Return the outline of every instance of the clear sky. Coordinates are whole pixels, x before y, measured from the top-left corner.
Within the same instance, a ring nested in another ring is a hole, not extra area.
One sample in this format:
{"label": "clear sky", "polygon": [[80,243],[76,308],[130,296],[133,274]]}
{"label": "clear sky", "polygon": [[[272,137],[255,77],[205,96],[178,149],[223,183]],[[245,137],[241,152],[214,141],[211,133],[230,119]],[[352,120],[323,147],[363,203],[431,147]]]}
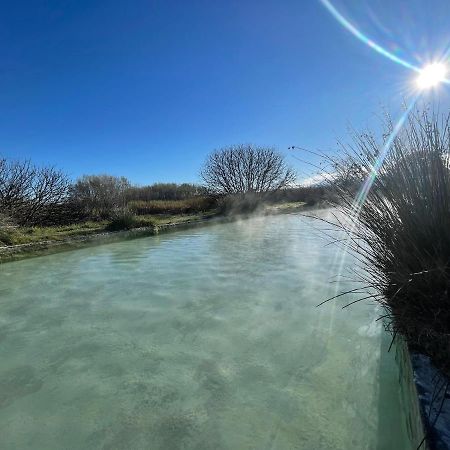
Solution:
{"label": "clear sky", "polygon": [[[302,175],[311,170],[294,159],[286,149],[293,144],[313,149],[333,150],[337,138],[345,138],[347,125],[376,127],[382,104],[397,115],[402,101],[409,100],[414,72],[384,57],[354,37],[316,0],[12,0],[0,2],[0,154],[9,157],[29,158],[40,164],[55,164],[75,177],[85,173],[108,173],[127,176],[131,181],[142,184],[158,181],[197,181],[200,167],[207,153],[216,148],[230,144],[247,143],[275,146],[288,154],[289,160]],[[394,54],[419,66],[443,53],[450,40],[450,2],[446,0],[357,0],[335,0],[332,4],[364,33]],[[449,86],[439,92],[440,103],[447,103]]]}

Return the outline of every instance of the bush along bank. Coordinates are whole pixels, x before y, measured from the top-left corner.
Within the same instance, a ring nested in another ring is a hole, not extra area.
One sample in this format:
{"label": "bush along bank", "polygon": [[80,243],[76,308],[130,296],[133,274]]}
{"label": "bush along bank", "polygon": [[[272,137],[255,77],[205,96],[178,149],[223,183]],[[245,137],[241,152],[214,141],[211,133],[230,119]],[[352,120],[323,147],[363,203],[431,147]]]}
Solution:
{"label": "bush along bank", "polygon": [[[442,375],[422,385],[431,385],[435,395],[425,393],[429,388],[422,390],[420,381],[418,385],[429,436],[433,434],[432,428],[440,424],[433,412],[443,412],[439,402],[450,395],[448,381],[439,382],[437,378],[448,380],[450,373],[450,233],[450,166],[449,161],[450,149],[449,118],[432,116],[424,112],[410,115],[409,121],[394,138],[388,152],[382,150],[394,132],[394,125],[388,121],[383,140],[369,133],[354,134],[352,144],[343,148],[343,156],[338,158],[323,157],[333,175],[333,184],[338,200],[339,217],[336,226],[345,236],[341,242],[345,250],[353,253],[360,262],[360,270],[351,272],[361,288],[355,292],[361,295],[359,301],[370,298],[382,306],[384,323],[394,337],[401,336],[408,345],[417,374],[433,373],[433,365]],[[427,397],[432,397],[437,409],[429,405]],[[418,378],[430,380],[428,374]],[[420,362],[429,361],[428,368]]]}

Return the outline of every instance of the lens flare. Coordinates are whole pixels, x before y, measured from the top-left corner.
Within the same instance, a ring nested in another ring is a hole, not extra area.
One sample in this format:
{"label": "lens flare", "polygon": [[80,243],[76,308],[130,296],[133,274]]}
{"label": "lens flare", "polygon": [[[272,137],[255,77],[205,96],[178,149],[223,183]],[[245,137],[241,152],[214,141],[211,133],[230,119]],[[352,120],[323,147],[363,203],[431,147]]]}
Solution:
{"label": "lens flare", "polygon": [[[347,237],[341,249],[336,255],[336,260],[340,258],[338,275],[341,276],[343,272],[349,250],[351,246],[355,230],[359,223],[358,218],[369,193],[376,179],[386,157],[396,137],[397,137],[408,118],[410,113],[416,104],[420,97],[420,91],[412,99],[403,113],[394,125],[392,130],[385,142],[380,152],[378,157],[374,162],[368,175],[363,185],[353,201],[350,223],[350,228],[348,232]],[[340,282],[338,281],[335,287],[335,296],[340,290]]]}
{"label": "lens flare", "polygon": [[443,82],[446,82],[447,67],[441,63],[431,63],[423,68],[420,72],[416,80],[416,84],[419,89],[427,89],[432,88],[437,86]]}
{"label": "lens flare", "polygon": [[355,200],[354,207],[354,217],[357,218],[365,201],[383,163],[394,141],[407,119],[411,111],[417,102],[421,94],[417,94],[413,99],[395,124],[391,133],[384,144],[378,157],[371,168],[371,170],[366,179]]}
{"label": "lens flare", "polygon": [[[424,90],[436,87],[441,83],[450,84],[450,79],[447,78],[448,67],[441,62],[435,62],[421,68],[399,57],[378,44],[367,36],[337,10],[330,0],[318,0],[335,19],[348,31],[355,37],[370,48],[388,59],[400,65],[417,73],[416,84],[417,88],[408,106],[395,124],[390,134],[384,144],[377,159],[373,164],[362,187],[353,201],[351,219],[352,224],[342,249],[342,253],[338,253],[336,257],[341,259],[339,263],[339,275],[342,275],[343,268],[345,264],[345,259],[354,235],[354,231],[358,225],[358,218],[362,210],[364,204],[377,177],[387,155],[396,138],[407,120],[410,113],[421,96]],[[441,61],[447,61],[450,55],[450,46],[442,57]],[[339,292],[339,281],[336,285],[336,292]]]}
{"label": "lens flare", "polygon": [[338,11],[334,6],[329,0],[319,0],[324,7],[328,10],[336,20],[354,36],[369,47],[385,57],[409,69],[413,70],[417,72],[421,72],[420,68],[414,65],[390,52],[383,47],[378,44],[368,37]]}

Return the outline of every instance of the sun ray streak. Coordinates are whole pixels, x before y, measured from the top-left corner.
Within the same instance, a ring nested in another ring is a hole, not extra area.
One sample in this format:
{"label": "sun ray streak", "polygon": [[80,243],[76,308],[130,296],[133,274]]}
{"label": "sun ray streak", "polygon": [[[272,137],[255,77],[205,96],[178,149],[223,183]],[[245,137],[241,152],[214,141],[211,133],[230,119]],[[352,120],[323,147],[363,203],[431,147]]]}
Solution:
{"label": "sun ray streak", "polygon": [[[390,134],[384,143],[379,154],[373,163],[361,188],[355,197],[351,206],[352,210],[349,218],[351,227],[345,232],[345,238],[339,241],[341,245],[336,253],[333,264],[338,264],[338,280],[335,287],[335,296],[341,291],[340,282],[346,262],[346,258],[354,241],[355,230],[359,224],[359,218],[364,204],[390,150],[398,135],[424,90],[437,87],[441,83],[450,84],[450,79],[445,76],[448,71],[446,64],[450,54],[450,45],[442,58],[431,62],[422,68],[390,52],[370,38],[338,11],[331,0],[318,0],[322,5],[337,21],[344,28],[360,41],[376,52],[390,60],[418,74],[415,93],[406,109],[396,122]],[[333,324],[333,313],[329,325],[331,331]],[[332,303],[334,309],[336,302]]]}
{"label": "sun ray streak", "polygon": [[408,117],[410,112],[417,102],[420,96],[419,93],[414,96],[412,100],[393,128],[391,133],[384,144],[382,149],[376,161],[372,166],[371,170],[366,179],[355,200],[355,212],[357,212],[356,219],[362,206],[371,188],[391,146],[404,124]]}
{"label": "sun ray streak", "polygon": [[417,72],[421,72],[420,68],[414,65],[390,52],[367,36],[339,12],[329,0],[319,0],[320,2],[337,21],[355,37],[375,51],[387,58],[407,68]]}
{"label": "sun ray streak", "polygon": [[[394,141],[408,117],[411,111],[415,106],[421,95],[419,91],[411,100],[409,104],[394,126],[391,133],[384,144],[377,159],[372,166],[372,170],[368,175],[362,187],[356,196],[353,205],[353,211],[350,220],[352,221],[350,230],[346,234],[345,244],[336,252],[336,260],[340,259],[338,267],[339,280],[341,279],[346,262],[346,258],[350,250],[355,230],[358,224],[358,217],[381,167]],[[340,280],[335,285],[335,295],[339,293],[341,289],[340,284]]]}

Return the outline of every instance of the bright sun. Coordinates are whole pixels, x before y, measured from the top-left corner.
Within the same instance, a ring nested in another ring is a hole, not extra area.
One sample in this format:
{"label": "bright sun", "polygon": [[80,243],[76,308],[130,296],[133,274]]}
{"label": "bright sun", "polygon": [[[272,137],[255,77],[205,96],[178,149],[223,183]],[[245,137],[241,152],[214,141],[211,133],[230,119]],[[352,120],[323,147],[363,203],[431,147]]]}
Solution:
{"label": "bright sun", "polygon": [[445,65],[441,63],[431,63],[423,68],[420,73],[416,80],[417,85],[419,89],[427,89],[435,87],[446,79],[447,69]]}

